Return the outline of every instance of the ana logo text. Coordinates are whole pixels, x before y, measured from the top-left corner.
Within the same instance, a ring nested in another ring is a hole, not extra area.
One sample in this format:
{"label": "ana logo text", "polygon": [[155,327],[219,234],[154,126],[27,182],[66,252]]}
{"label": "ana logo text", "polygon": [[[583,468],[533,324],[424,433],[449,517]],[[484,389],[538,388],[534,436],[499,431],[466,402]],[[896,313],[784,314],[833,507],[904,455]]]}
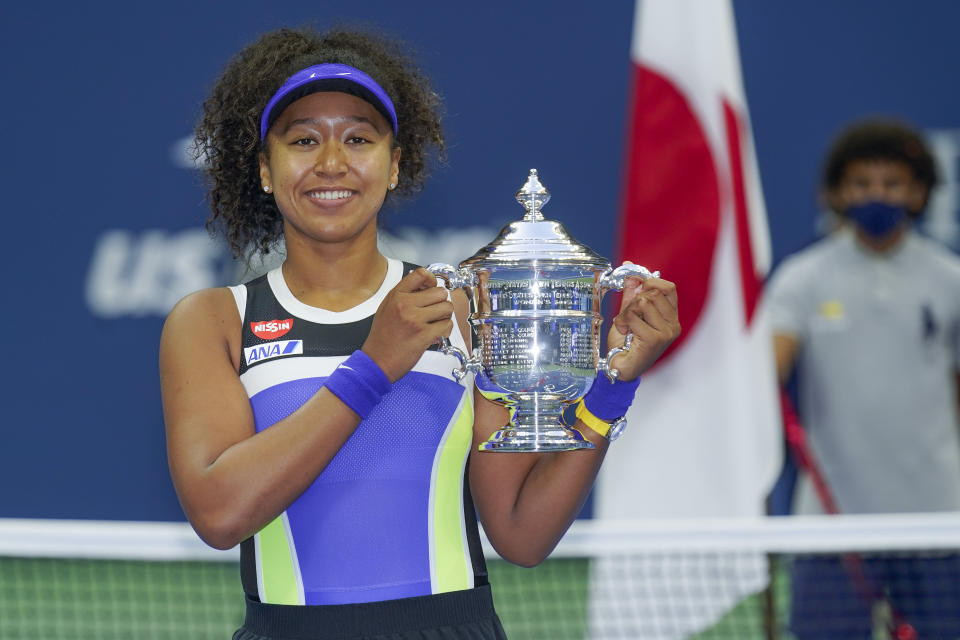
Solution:
{"label": "ana logo text", "polygon": [[289,341],[279,341],[252,347],[248,347],[244,349],[244,353],[247,365],[249,366],[262,361],[282,356],[293,355],[301,355],[303,352],[302,340],[293,340]]}
{"label": "ana logo text", "polygon": [[286,334],[292,327],[293,318],[289,318],[284,320],[275,320],[251,322],[251,330],[257,337],[268,340],[279,338]]}

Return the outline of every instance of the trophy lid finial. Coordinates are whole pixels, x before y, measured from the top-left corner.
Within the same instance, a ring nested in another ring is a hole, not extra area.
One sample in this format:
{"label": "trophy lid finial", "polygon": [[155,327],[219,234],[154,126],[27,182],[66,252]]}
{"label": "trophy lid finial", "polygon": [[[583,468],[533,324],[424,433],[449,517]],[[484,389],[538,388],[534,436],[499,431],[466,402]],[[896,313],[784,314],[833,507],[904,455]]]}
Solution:
{"label": "trophy lid finial", "polygon": [[536,169],[531,169],[525,183],[516,194],[516,199],[526,210],[523,220],[529,222],[535,222],[544,220],[544,217],[540,210],[550,199],[550,194],[540,181]]}
{"label": "trophy lid finial", "polygon": [[490,269],[502,266],[520,266],[534,264],[554,264],[601,271],[609,268],[609,261],[574,239],[560,222],[545,219],[540,209],[550,200],[550,194],[540,181],[536,169],[531,169],[525,183],[516,194],[517,201],[524,206],[526,213],[521,220],[516,220],[505,225],[494,240],[460,263],[461,268]]}

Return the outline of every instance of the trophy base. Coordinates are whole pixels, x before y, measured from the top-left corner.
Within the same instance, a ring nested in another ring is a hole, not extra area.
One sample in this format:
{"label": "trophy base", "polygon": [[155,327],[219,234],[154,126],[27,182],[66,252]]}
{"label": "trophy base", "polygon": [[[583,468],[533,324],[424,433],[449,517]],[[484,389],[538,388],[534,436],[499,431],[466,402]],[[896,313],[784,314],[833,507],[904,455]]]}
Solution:
{"label": "trophy base", "polygon": [[564,451],[580,449],[593,449],[594,445],[583,437],[578,431],[566,427],[558,423],[548,429],[526,429],[509,425],[495,432],[486,441],[479,445],[479,451],[512,452],[535,452]]}
{"label": "trophy base", "polygon": [[559,395],[555,394],[510,393],[497,399],[510,410],[510,422],[492,434],[486,441],[479,445],[479,451],[512,452],[533,452],[564,451],[582,449],[593,449],[594,445],[579,432],[566,426],[561,420],[564,407],[570,401]]}

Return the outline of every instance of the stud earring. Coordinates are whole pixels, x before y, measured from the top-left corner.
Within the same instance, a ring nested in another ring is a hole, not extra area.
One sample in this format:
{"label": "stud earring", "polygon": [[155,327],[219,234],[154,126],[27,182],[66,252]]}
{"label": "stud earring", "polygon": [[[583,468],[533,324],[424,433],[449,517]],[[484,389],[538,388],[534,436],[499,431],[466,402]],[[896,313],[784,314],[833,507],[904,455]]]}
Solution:
{"label": "stud earring", "polygon": [[396,183],[392,182],[389,185],[389,189],[392,190],[396,187]]}
{"label": "stud earring", "polygon": [[271,189],[269,185],[264,185],[263,188],[264,192],[269,193],[270,193]]}

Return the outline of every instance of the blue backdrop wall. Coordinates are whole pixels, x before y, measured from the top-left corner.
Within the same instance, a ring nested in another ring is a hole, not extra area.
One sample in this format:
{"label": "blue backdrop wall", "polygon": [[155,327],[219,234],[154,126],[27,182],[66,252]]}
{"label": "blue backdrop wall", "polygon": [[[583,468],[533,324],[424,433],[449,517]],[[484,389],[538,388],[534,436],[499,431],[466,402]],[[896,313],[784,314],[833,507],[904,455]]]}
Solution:
{"label": "blue backdrop wall", "polygon": [[[620,191],[633,2],[391,2],[370,0],[360,3],[225,3],[7,3],[0,20],[2,56],[5,196],[2,204],[9,246],[3,289],[3,436],[0,442],[0,516],[151,520],[183,519],[167,474],[157,371],[157,343],[165,312],[187,291],[231,282],[237,269],[201,229],[206,213],[201,177],[185,155],[185,143],[212,80],[235,50],[266,30],[285,25],[349,23],[375,24],[411,42],[446,99],[450,157],[418,200],[386,215],[385,226],[398,248],[434,259],[459,260],[490,239],[500,225],[520,215],[512,195],[532,166],[555,195],[548,211],[582,241],[610,256]],[[960,4],[929,0],[907,4],[893,0],[834,3],[776,3],[735,0],[744,71],[776,260],[812,241],[817,221],[816,185],[820,159],[833,133],[849,119],[873,113],[900,115],[925,128],[935,143],[948,181],[934,202],[931,232],[956,244],[960,92],[955,81],[955,42]]]}

